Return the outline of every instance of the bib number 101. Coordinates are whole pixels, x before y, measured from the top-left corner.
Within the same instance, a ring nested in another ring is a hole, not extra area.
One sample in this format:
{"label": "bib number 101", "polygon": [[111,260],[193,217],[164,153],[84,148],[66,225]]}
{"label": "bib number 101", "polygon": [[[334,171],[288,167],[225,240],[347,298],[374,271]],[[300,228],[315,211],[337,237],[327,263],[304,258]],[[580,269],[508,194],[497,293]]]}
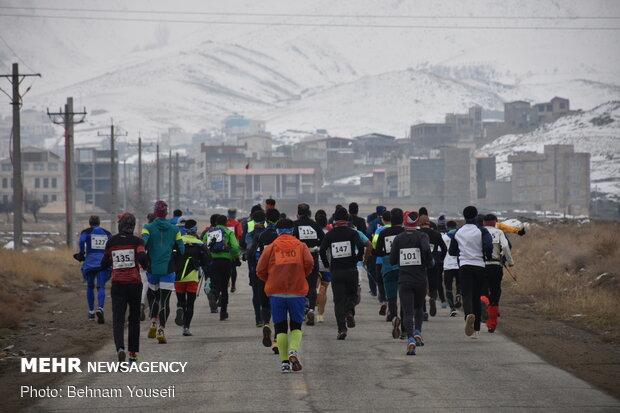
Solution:
{"label": "bib number 101", "polygon": [[399,265],[404,266],[421,265],[421,261],[420,250],[419,248],[406,248],[400,250],[400,260]]}

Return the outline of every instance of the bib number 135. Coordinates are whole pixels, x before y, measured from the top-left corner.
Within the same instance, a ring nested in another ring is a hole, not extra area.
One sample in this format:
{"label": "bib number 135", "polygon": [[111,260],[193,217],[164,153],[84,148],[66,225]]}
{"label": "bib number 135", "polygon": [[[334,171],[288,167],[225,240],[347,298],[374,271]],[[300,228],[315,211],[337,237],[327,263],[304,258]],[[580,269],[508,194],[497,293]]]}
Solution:
{"label": "bib number 135", "polygon": [[421,265],[421,261],[420,250],[419,248],[406,248],[400,250],[400,257],[399,266],[406,266]]}

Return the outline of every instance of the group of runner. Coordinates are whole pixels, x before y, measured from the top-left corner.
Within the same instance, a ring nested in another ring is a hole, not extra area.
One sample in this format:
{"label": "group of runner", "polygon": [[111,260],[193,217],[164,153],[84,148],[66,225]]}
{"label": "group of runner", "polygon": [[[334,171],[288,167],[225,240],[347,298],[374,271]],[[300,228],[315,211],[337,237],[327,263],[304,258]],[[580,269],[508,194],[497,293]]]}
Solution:
{"label": "group of runner", "polygon": [[[303,326],[324,322],[328,288],[331,283],[338,340],[345,340],[350,329],[356,327],[355,310],[361,295],[361,275],[367,276],[371,295],[377,297],[380,315],[390,322],[392,338],[406,339],[406,355],[416,355],[416,348],[424,345],[422,323],[437,314],[437,306],[450,309],[450,317],[456,317],[458,308],[463,307],[465,335],[478,339],[482,321],[486,321],[489,334],[497,329],[503,267],[514,265],[506,232],[524,234],[525,230],[502,225],[493,214],[480,215],[474,206],[463,209],[464,224],[460,226],[440,215],[436,223],[431,221],[426,208],[413,211],[377,206],[376,211],[365,219],[358,216],[358,204],[338,205],[330,216],[323,210],[316,211],[313,218],[309,204],[299,204],[295,221],[276,210],[274,199],[269,199],[264,207],[255,204],[247,220],[237,221],[236,209],[229,209],[227,215],[215,214],[199,236],[196,220],[183,218],[181,211],[175,209],[173,219],[167,220],[168,208],[164,201],[157,201],[139,237],[134,234],[136,219],[130,212],[119,216],[117,235],[112,235],[101,227],[98,217],[92,216],[80,239],[80,252],[74,257],[83,263],[82,272],[87,285],[88,319],[104,323],[105,284],[110,277],[114,339],[119,361],[136,362],[139,350],[140,321],[146,319],[145,308],[150,318],[148,337],[167,344],[165,330],[170,311],[170,295],[176,291],[177,301],[175,323],[183,328],[183,336],[189,336],[195,301],[202,284],[212,310],[223,321],[228,319],[229,292],[236,291],[237,268],[247,261],[256,326],[262,329],[262,344],[280,355],[282,373],[302,370],[299,354]],[[127,307],[129,308],[127,352],[123,341]],[[95,286],[98,290],[97,311],[94,306]]]}

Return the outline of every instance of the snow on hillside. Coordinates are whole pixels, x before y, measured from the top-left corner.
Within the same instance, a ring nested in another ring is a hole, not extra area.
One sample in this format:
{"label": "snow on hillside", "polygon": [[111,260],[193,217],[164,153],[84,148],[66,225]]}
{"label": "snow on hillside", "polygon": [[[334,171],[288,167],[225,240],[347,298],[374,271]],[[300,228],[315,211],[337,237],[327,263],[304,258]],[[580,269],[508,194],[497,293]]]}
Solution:
{"label": "snow on hillside", "polygon": [[576,115],[564,117],[551,124],[545,125],[528,134],[502,136],[479,150],[480,153],[497,157],[497,179],[507,179],[511,174],[511,165],[506,161],[509,155],[522,151],[533,151],[543,153],[544,145],[555,144],[573,144],[577,152],[591,152],[591,189],[604,193],[609,197],[620,200],[620,101],[611,101],[595,108]]}

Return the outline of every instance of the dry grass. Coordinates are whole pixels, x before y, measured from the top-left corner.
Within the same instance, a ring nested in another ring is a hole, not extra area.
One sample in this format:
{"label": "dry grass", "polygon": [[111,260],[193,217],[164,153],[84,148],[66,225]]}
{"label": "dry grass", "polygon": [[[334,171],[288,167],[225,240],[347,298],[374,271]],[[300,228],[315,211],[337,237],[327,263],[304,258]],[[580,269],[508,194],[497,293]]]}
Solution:
{"label": "dry grass", "polygon": [[535,309],[567,321],[575,321],[584,327],[597,333],[607,340],[620,342],[620,315],[618,311],[620,302],[620,223],[589,223],[588,224],[533,228],[523,238],[512,237],[516,265],[513,270],[519,277],[519,284],[511,286],[513,291],[534,301]]}
{"label": "dry grass", "polygon": [[26,287],[36,283],[46,283],[52,285],[57,285],[62,283],[70,277],[80,277],[79,265],[72,257],[72,252],[67,249],[53,251],[44,251],[16,252],[9,250],[0,250],[0,274],[6,277],[6,282],[16,286]]}

